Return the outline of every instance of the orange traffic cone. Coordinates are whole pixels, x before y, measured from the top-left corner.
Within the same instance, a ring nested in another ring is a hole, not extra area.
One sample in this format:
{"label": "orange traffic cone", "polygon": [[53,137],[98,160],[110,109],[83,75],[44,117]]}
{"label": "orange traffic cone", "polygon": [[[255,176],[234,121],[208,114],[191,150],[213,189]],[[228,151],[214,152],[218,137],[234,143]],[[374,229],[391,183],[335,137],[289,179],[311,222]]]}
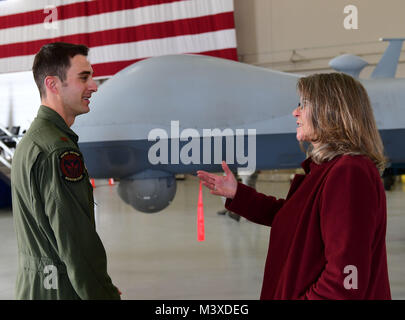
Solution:
{"label": "orange traffic cone", "polygon": [[93,178],[91,178],[91,184],[93,188],[96,188],[95,183],[95,179]]}
{"label": "orange traffic cone", "polygon": [[202,187],[202,183],[200,180],[199,189],[198,205],[197,212],[197,237],[198,241],[203,241],[205,240],[204,223],[204,215],[203,204]]}
{"label": "orange traffic cone", "polygon": [[115,184],[114,179],[113,178],[109,178],[109,185],[112,186]]}

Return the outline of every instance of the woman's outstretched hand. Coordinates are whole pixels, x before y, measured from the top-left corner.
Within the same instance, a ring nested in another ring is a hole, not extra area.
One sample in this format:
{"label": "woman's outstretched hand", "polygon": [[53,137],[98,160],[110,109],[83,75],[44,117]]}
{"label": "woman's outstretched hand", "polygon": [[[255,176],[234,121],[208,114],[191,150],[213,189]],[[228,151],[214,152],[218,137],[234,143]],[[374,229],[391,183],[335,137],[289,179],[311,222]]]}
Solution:
{"label": "woman's outstretched hand", "polygon": [[225,161],[222,161],[222,167],[226,175],[224,176],[220,176],[200,170],[196,172],[198,176],[202,182],[202,184],[206,186],[210,190],[211,194],[222,196],[228,198],[233,199],[236,193],[237,187],[237,181],[233,174],[230,170],[228,166]]}

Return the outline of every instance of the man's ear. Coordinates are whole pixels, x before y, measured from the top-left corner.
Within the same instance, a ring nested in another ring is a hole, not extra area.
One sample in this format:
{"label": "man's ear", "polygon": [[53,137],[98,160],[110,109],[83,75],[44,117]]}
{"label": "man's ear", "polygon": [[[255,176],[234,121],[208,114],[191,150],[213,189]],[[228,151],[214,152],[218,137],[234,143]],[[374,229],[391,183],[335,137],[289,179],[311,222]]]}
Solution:
{"label": "man's ear", "polygon": [[58,85],[60,81],[58,77],[54,76],[48,76],[44,79],[44,83],[46,90],[46,91],[50,91],[51,93],[56,94],[59,92],[59,87]]}

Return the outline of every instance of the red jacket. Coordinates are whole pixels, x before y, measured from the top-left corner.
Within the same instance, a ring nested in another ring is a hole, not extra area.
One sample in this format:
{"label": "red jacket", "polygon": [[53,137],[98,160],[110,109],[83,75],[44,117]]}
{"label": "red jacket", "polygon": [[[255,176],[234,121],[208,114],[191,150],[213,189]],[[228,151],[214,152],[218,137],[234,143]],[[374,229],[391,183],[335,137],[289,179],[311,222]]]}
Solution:
{"label": "red jacket", "polygon": [[227,199],[226,208],[256,223],[271,226],[270,241],[264,274],[261,299],[391,299],[388,274],[385,238],[386,234],[386,203],[385,192],[376,166],[365,156],[345,156],[337,157],[330,161],[318,165],[308,159],[301,163],[306,175],[297,174],[293,180],[286,200],[264,195],[245,185],[239,183],[233,200]]}

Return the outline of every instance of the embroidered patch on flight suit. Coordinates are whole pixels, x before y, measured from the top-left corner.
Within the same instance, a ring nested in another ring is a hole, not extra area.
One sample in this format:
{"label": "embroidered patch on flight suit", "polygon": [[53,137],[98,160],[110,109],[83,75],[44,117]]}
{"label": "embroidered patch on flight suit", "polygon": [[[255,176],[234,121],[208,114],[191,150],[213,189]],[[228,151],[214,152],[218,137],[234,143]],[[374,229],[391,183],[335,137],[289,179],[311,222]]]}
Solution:
{"label": "embroidered patch on flight suit", "polygon": [[84,164],[80,154],[76,152],[72,151],[67,151],[60,155],[60,166],[62,173],[64,179],[71,182],[77,182],[82,180],[84,176]]}

